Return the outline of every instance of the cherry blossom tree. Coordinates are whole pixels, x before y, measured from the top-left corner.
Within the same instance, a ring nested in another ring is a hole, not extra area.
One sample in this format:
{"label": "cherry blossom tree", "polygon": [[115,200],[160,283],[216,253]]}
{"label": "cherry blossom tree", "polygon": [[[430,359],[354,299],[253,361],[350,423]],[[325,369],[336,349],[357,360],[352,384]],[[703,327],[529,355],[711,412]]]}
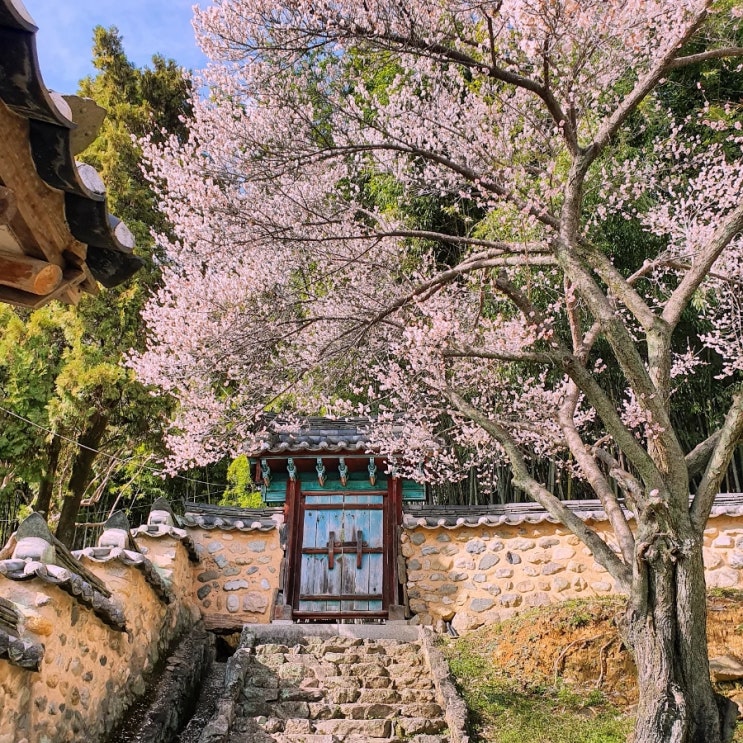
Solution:
{"label": "cherry blossom tree", "polygon": [[[743,369],[740,288],[743,277],[743,175],[739,110],[702,105],[681,115],[666,110],[663,94],[675,74],[703,85],[704,69],[738,65],[741,4],[727,0],[507,0],[471,3],[461,0],[217,0],[195,16],[201,43],[213,61],[195,85],[210,94],[195,101],[190,141],[149,147],[148,157],[164,211],[176,230],[160,242],[167,255],[163,283],[146,310],[148,349],[130,360],[142,379],[176,397],[180,409],[170,435],[173,468],[201,464],[251,444],[265,409],[377,416],[372,434],[381,450],[427,463],[428,476],[458,476],[449,445],[471,452],[471,464],[508,460],[516,485],[579,536],[629,599],[622,629],[637,662],[640,688],[636,743],[722,741],[731,738],[731,704],[713,692],[707,668],[702,534],[722,477],[743,431],[743,395],[733,392],[717,432],[686,452],[672,423],[687,381],[698,371],[703,351],[719,355],[721,374],[734,383]],[[604,541],[529,472],[529,459],[566,453],[604,506],[615,541]],[[691,341],[678,330],[683,315],[702,314],[708,330]],[[641,260],[617,235],[616,224],[630,226],[644,247]],[[449,218],[426,222],[417,205],[436,201]],[[624,380],[617,396],[605,382],[607,370]],[[702,475],[690,501],[690,477]]]}

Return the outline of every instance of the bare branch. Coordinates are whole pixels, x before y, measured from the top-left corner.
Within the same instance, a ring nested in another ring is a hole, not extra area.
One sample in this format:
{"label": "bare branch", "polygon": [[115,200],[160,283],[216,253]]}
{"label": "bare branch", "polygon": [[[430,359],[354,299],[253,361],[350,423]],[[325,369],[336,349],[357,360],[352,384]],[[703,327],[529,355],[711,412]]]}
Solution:
{"label": "bare branch", "polygon": [[699,53],[678,58],[674,60],[668,65],[668,69],[675,69],[703,62],[712,59],[718,59],[739,57],[743,56],[743,48],[739,47],[724,47],[722,48],[714,49]]}
{"label": "bare branch", "polygon": [[505,452],[513,469],[513,484],[525,492],[555,518],[564,524],[587,545],[596,560],[606,568],[619,585],[620,590],[628,591],[631,583],[631,569],[619,559],[605,542],[575,514],[541,484],[530,475],[525,461],[515,442],[506,430],[496,422],[490,419],[453,390],[448,390],[447,394],[451,402],[459,411],[486,431],[498,442]]}
{"label": "bare branch", "polygon": [[701,533],[707,521],[721,482],[725,474],[735,448],[740,442],[743,437],[743,392],[738,392],[735,396],[719,433],[720,434],[708,463],[703,477],[692,503],[690,511],[693,526]]}

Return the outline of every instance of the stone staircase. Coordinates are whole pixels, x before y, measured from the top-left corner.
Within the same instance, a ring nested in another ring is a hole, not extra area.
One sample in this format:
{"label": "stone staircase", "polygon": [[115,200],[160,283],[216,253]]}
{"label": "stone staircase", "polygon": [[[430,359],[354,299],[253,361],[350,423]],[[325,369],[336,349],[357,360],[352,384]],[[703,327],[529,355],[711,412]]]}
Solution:
{"label": "stone staircase", "polygon": [[331,743],[466,743],[462,704],[452,726],[451,704],[453,691],[442,659],[431,660],[432,643],[416,630],[406,627],[407,634],[414,632],[414,638],[362,636],[376,633],[357,628],[340,635],[317,634],[307,626],[299,636],[296,625],[284,636],[262,637],[245,628],[240,646],[228,665],[224,701],[220,709],[204,731],[199,743]]}

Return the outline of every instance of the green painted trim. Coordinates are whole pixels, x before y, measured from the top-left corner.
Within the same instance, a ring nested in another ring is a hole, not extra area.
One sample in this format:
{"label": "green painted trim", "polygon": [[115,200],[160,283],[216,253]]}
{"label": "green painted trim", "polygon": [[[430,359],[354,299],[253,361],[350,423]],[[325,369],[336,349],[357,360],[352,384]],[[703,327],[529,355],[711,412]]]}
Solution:
{"label": "green painted trim", "polygon": [[[370,490],[383,490],[387,488],[387,477],[379,477],[373,486],[364,472],[352,473],[345,486],[337,479],[328,479],[324,485],[320,485],[314,473],[307,473],[301,473],[300,479],[302,491],[308,493],[319,491],[353,491],[362,492]],[[262,494],[264,501],[268,504],[280,504],[285,503],[288,477],[272,476],[269,488],[262,487]],[[425,501],[426,494],[424,485],[410,480],[403,480],[402,487],[402,497],[404,501]]]}
{"label": "green painted trim", "polygon": [[307,493],[317,491],[352,491],[361,492],[371,490],[386,490],[388,482],[384,479],[378,479],[373,486],[368,479],[364,480],[355,480],[350,477],[345,486],[339,480],[326,480],[325,485],[320,485],[317,479],[313,480],[305,480],[301,478],[301,491]]}
{"label": "green painted trim", "polygon": [[426,492],[425,485],[411,480],[403,480],[402,489],[402,497],[404,501],[425,501],[426,497]]}

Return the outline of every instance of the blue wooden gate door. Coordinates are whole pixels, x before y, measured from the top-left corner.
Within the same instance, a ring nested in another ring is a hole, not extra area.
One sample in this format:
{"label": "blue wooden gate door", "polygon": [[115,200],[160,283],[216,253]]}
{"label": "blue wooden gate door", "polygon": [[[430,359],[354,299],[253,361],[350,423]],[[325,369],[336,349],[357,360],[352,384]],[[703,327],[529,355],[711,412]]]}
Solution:
{"label": "blue wooden gate door", "polygon": [[294,607],[296,616],[319,617],[385,616],[386,608],[384,598],[385,573],[384,566],[384,533],[386,498],[381,494],[352,493],[324,494],[309,494],[302,494],[302,537],[298,597]]}

